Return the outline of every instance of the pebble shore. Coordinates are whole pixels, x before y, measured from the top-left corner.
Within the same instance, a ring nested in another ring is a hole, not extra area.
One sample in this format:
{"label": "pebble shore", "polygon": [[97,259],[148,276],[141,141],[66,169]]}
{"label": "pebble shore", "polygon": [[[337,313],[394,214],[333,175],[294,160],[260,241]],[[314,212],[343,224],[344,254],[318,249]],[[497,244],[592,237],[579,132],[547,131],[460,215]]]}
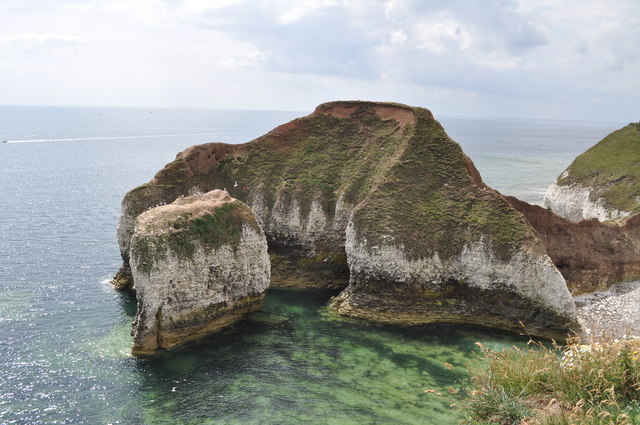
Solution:
{"label": "pebble shore", "polygon": [[584,329],[585,337],[589,338],[593,337],[609,339],[621,339],[633,337],[640,337],[640,281],[635,281],[618,284],[606,291],[582,295],[575,297],[578,317]]}

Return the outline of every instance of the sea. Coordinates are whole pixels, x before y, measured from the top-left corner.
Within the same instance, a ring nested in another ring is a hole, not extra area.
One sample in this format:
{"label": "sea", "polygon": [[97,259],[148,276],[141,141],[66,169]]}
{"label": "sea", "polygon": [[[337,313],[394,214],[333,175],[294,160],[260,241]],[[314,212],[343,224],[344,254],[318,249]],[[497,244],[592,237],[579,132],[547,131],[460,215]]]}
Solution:
{"label": "sea", "polygon": [[[261,311],[221,333],[148,359],[133,358],[129,353],[136,300],[129,294],[114,291],[108,282],[121,264],[115,233],[122,197],[128,190],[149,180],[161,167],[190,145],[208,142],[243,143],[310,111],[246,111],[191,109],[67,107],[0,107],[0,143],[0,176],[0,424],[340,424],[457,424],[461,420],[456,406],[463,397],[468,368],[480,365],[477,343],[495,349],[526,345],[527,336],[468,326],[430,325],[411,328],[382,325],[337,317],[324,308],[334,292],[271,289]],[[437,117],[448,133],[473,160],[487,183],[498,190],[532,203],[541,203],[545,189],[576,156],[625,123]]]}

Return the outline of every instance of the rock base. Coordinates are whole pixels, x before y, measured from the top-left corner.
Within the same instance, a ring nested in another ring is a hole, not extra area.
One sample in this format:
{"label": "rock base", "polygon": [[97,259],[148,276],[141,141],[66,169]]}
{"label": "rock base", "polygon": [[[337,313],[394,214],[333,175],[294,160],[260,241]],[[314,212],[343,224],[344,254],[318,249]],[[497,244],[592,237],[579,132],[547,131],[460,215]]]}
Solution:
{"label": "rock base", "polygon": [[[566,315],[559,315],[540,305],[535,305],[530,301],[510,292],[491,292],[470,288],[465,288],[457,291],[439,292],[426,291],[407,294],[391,294],[381,293],[375,295],[346,290],[332,300],[330,307],[339,314],[344,316],[394,325],[411,326],[436,323],[465,324],[487,327],[562,341],[566,340],[572,330],[579,331],[579,325],[574,321],[568,320]],[[514,317],[522,317],[519,322]]]}
{"label": "rock base", "polygon": [[[206,336],[217,332],[234,324],[243,319],[246,314],[259,310],[266,295],[262,294],[254,297],[248,297],[238,302],[203,309],[199,312],[192,313],[192,317],[189,323],[175,324],[170,322],[169,327],[158,329],[135,339],[132,351],[133,356],[141,356],[152,355],[159,349],[170,349],[174,347]],[[134,327],[138,326],[134,322]]]}

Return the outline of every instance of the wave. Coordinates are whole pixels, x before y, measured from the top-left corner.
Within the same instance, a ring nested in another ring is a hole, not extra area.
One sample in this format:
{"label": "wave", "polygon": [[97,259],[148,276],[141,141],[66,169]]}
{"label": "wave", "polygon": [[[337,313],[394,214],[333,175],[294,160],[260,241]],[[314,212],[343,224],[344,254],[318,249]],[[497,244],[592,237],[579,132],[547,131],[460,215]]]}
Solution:
{"label": "wave", "polygon": [[35,139],[13,140],[4,140],[3,143],[36,143],[51,142],[74,141],[110,140],[125,140],[134,139],[157,138],[175,137],[196,136],[213,136],[213,133],[189,133],[187,134],[170,134],[148,135],[124,136],[112,136],[90,137],[66,138],[44,139]]}

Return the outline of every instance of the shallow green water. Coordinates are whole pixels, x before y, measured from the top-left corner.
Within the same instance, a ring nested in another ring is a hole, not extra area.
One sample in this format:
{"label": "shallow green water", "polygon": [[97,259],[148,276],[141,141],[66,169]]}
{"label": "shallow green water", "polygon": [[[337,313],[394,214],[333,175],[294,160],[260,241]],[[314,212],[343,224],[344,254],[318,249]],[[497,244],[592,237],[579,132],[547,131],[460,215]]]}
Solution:
{"label": "shallow green water", "polygon": [[[326,311],[325,306],[331,294],[325,291],[271,290],[262,310],[227,331],[198,342],[143,360],[124,357],[130,343],[127,324],[115,332],[87,344],[87,349],[102,359],[106,371],[125,363],[134,368],[139,379],[116,418],[106,412],[112,422],[138,424],[454,424],[460,422],[457,413],[450,406],[461,397],[448,391],[448,387],[459,389],[477,341],[498,348],[526,342],[514,335],[475,328],[432,326],[406,328],[377,325],[336,317]],[[103,379],[98,372],[96,379],[99,383]],[[108,381],[97,385],[112,386]],[[431,389],[438,390],[434,393],[423,392]]]}

